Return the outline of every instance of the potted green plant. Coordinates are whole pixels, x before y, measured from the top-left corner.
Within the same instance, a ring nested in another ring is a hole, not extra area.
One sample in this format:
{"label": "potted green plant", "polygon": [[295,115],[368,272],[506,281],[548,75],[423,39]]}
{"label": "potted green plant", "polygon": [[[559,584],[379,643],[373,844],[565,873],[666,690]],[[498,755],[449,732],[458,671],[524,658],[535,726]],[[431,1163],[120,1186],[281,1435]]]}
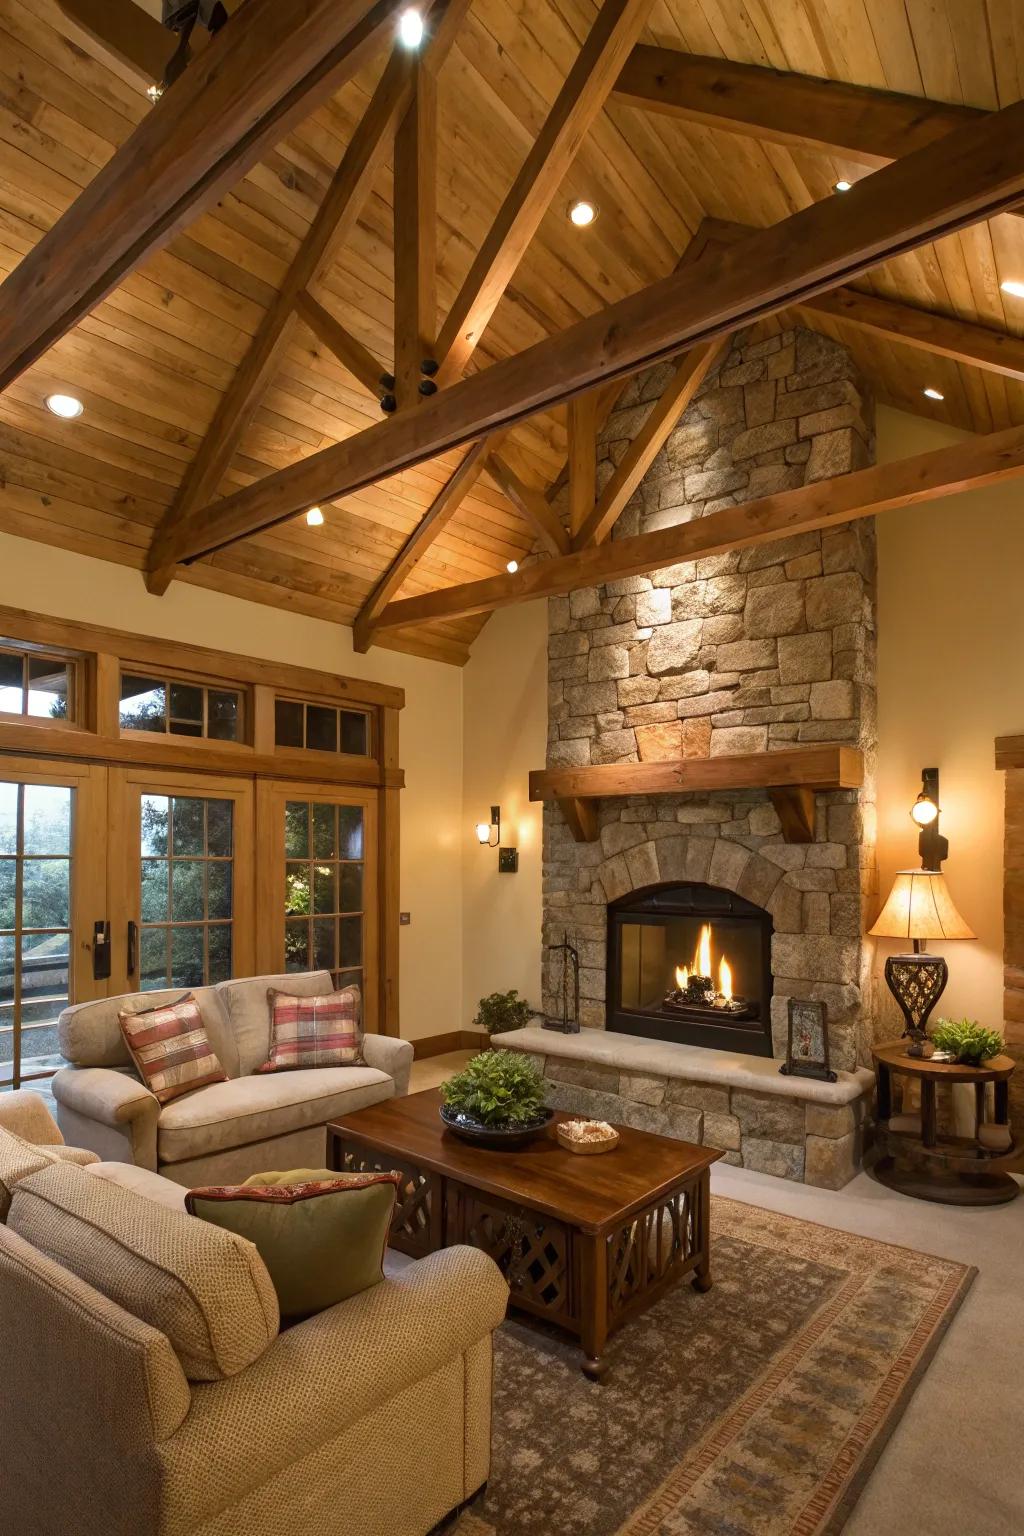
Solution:
{"label": "potted green plant", "polygon": [[526,1026],[537,1011],[514,989],[504,993],[496,992],[481,999],[473,1022],[476,1027],[486,1030],[489,1035],[513,1031]]}
{"label": "potted green plant", "polygon": [[522,1145],[551,1121],[553,1112],[544,1105],[544,1079],[532,1061],[521,1052],[508,1050],[483,1051],[472,1059],[464,1070],[446,1081],[441,1088],[443,1102],[440,1113],[444,1122],[454,1133],[480,1145],[492,1147],[512,1147]]}
{"label": "potted green plant", "polygon": [[1004,1048],[1004,1039],[997,1031],[983,1027],[977,1022],[965,1018],[958,1021],[941,1019],[936,1022],[930,1037],[935,1048],[951,1054],[955,1062],[972,1066],[979,1067],[987,1060],[1000,1054]]}

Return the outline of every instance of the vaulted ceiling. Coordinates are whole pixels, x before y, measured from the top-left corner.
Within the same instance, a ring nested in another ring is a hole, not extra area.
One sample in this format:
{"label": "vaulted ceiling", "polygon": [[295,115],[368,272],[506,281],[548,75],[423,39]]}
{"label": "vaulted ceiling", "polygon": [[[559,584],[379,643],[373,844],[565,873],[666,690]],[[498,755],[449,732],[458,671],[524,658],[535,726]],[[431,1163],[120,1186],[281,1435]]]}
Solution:
{"label": "vaulted ceiling", "polygon": [[[166,513],[266,310],[271,306],[387,60],[380,56],[161,252],[151,257],[0,396],[0,528],[142,569],[153,531]],[[832,198],[841,218],[837,179],[857,180],[875,163],[643,110],[613,95],[593,125],[486,329],[474,365],[487,366],[671,272],[704,217],[767,226],[812,203]],[[1024,0],[655,0],[641,42],[990,110],[1024,97]],[[474,0],[438,77],[437,294],[440,327],[598,12],[593,0]],[[11,272],[153,107],[138,82],[81,47],[54,0],[0,0],[0,277]],[[291,520],[181,570],[179,579],[349,624],[460,462],[455,452],[328,505],[323,528]],[[218,490],[228,493],[381,420],[377,399],[300,322]],[[862,290],[1024,337],[1024,302],[1000,291],[1001,280],[1024,280],[1024,218],[1004,215],[884,263],[855,285]],[[812,322],[849,345],[881,399],[980,433],[1024,423],[1024,381],[906,346],[820,314]],[[393,367],[393,171],[389,155],[363,211],[320,287],[321,302],[386,369]],[[537,535],[496,481],[485,472],[400,589],[402,597],[496,573],[529,553]],[[565,407],[513,428],[501,452],[526,485],[545,489],[563,472],[567,450]],[[390,644],[459,663],[483,621],[477,616],[391,636]],[[87,409],[75,423],[60,422],[42,404],[55,389],[78,395]],[[566,217],[576,196],[597,203],[598,220],[580,231]],[[940,390],[943,401],[925,400],[925,385]]]}

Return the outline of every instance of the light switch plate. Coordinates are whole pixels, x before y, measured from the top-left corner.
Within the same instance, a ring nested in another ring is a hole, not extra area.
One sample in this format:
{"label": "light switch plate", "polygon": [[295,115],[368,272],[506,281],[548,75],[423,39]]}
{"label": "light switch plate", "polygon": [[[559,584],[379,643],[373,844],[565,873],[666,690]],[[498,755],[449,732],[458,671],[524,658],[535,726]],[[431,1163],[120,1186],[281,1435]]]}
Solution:
{"label": "light switch plate", "polygon": [[514,847],[500,847],[498,858],[498,871],[502,873],[514,873],[518,871],[518,849]]}

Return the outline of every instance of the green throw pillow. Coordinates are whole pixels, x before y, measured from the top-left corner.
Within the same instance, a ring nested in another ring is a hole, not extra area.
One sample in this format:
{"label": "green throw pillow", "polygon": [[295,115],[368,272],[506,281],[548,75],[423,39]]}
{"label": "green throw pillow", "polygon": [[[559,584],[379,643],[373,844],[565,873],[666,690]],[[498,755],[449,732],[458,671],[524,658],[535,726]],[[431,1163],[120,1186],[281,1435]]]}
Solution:
{"label": "green throw pillow", "polygon": [[274,1282],[283,1323],[298,1322],[379,1283],[383,1276],[383,1258],[395,1205],[399,1173],[340,1174],[329,1170],[294,1170],[253,1175],[241,1185],[199,1188],[189,1192],[185,1202],[188,1212],[253,1242]]}

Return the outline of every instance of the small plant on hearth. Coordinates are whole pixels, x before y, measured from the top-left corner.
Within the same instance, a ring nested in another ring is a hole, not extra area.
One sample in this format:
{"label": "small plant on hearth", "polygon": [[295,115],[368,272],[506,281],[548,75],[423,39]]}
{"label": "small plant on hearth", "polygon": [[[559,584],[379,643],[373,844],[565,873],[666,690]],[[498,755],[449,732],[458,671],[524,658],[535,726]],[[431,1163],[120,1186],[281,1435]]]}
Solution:
{"label": "small plant on hearth", "polygon": [[977,1022],[965,1018],[958,1021],[939,1019],[931,1032],[931,1040],[936,1049],[951,1053],[957,1063],[979,1067],[987,1060],[1000,1054],[1004,1047],[1003,1037],[996,1031],[982,1026]]}
{"label": "small plant on hearth", "polygon": [[544,1116],[544,1080],[534,1064],[522,1052],[507,1050],[483,1051],[472,1059],[464,1070],[441,1085],[441,1094],[446,1106],[483,1126],[492,1127],[529,1126]]}
{"label": "small plant on hearth", "polygon": [[507,1032],[525,1027],[538,1012],[514,989],[504,993],[496,992],[480,1000],[477,1014],[473,1022],[476,1027],[485,1029],[489,1035]]}

